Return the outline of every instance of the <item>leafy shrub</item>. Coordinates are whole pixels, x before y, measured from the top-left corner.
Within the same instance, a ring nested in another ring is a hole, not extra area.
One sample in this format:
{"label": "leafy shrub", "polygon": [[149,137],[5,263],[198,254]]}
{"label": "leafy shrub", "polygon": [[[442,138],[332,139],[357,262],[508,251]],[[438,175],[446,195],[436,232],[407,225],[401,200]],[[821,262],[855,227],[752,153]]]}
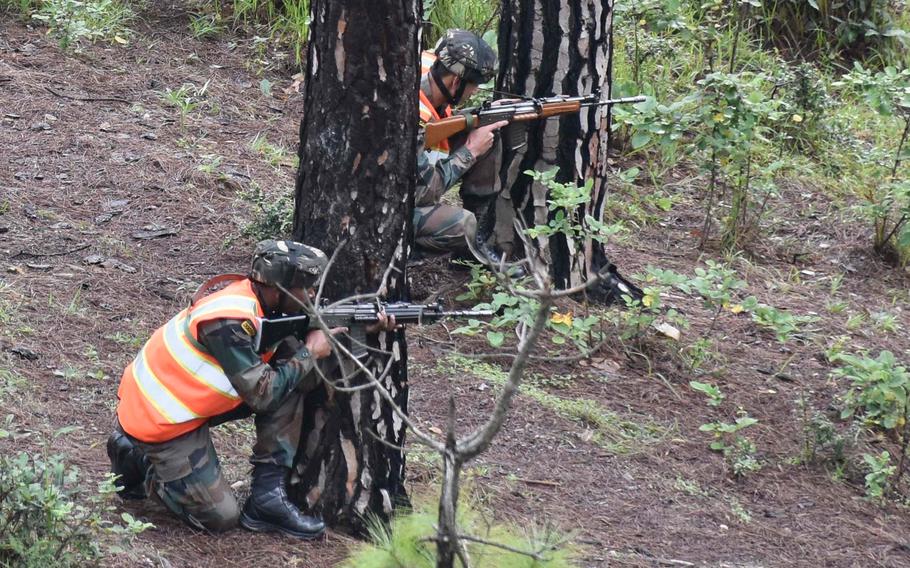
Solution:
{"label": "leafy shrub", "polygon": [[[21,452],[16,455],[0,455],[0,565],[30,567],[61,566],[84,566],[99,558],[103,551],[101,541],[105,534],[114,535],[125,541],[153,525],[138,521],[126,512],[121,515],[122,524],[108,519],[115,508],[107,503],[116,491],[112,474],[99,484],[95,494],[89,490],[76,467],[68,465],[60,455],[48,456]],[[0,430],[0,436],[7,433]]]}
{"label": "leafy shrub", "polygon": [[240,197],[251,205],[254,210],[250,221],[241,228],[242,236],[256,239],[275,238],[290,235],[293,224],[294,206],[293,195],[289,192],[281,192],[276,196],[267,195],[257,183],[251,183],[248,189],[241,193]]}
{"label": "leafy shrub", "polygon": [[900,16],[906,5],[902,2],[892,2],[888,0],[846,0],[835,2],[815,0],[781,0],[776,2],[754,2],[755,9],[751,11],[752,18],[760,24],[763,37],[766,41],[783,50],[791,53],[795,57],[823,57],[831,55],[849,60],[871,58],[885,64],[906,57],[910,36],[901,26]]}
{"label": "leafy shrub", "polygon": [[742,415],[736,419],[734,423],[717,422],[707,423],[700,426],[699,431],[713,433],[714,439],[709,446],[712,450],[720,452],[724,455],[725,461],[733,473],[738,477],[761,470],[761,464],[755,456],[757,449],[754,443],[747,437],[740,434],[742,430],[758,423],[758,420],[747,415]]}
{"label": "leafy shrub", "polygon": [[[831,374],[850,380],[852,385],[843,398],[842,418],[859,417],[865,426],[875,426],[891,434],[899,444],[898,462],[903,466],[910,441],[908,429],[910,385],[910,372],[888,351],[881,351],[876,359],[866,356],[855,356],[844,353],[835,354],[833,360],[843,364]],[[884,451],[879,457],[863,455],[870,472],[866,477],[867,494],[871,497],[883,497],[890,485],[896,487],[903,473],[903,467],[890,465],[891,455]]]}
{"label": "leafy shrub", "polygon": [[896,471],[897,467],[891,463],[891,457],[888,451],[884,451],[878,456],[867,454],[863,454],[863,461],[868,468],[868,472],[865,476],[866,493],[869,498],[879,499],[884,497],[888,489],[889,481]]}
{"label": "leafy shrub", "polygon": [[61,49],[66,50],[75,47],[83,39],[93,42],[97,40],[106,40],[121,43],[128,42],[125,38],[130,33],[127,25],[136,16],[129,5],[118,0],[43,0],[38,11],[31,16],[45,23],[53,36],[57,38]]}
{"label": "leafy shrub", "polygon": [[910,148],[907,144],[910,131],[910,69],[898,70],[890,66],[879,72],[873,72],[856,63],[852,71],[844,76],[836,85],[850,88],[860,93],[871,107],[882,116],[899,116],[904,124],[903,132],[893,159],[889,177],[881,176],[883,181],[861,188],[861,194],[866,203],[859,209],[874,223],[873,249],[880,254],[894,254],[901,264],[906,264],[910,257],[910,191],[910,181],[898,174],[901,164],[910,157]]}
{"label": "leafy shrub", "polygon": [[424,0],[423,5],[423,19],[431,25],[426,31],[425,37],[427,46],[433,46],[446,30],[452,28],[458,28],[470,30],[476,32],[495,48],[496,46],[495,32],[499,14],[498,3],[487,0]]}
{"label": "leafy shrub", "polygon": [[900,364],[891,351],[881,351],[876,359],[866,356],[856,356],[843,353],[837,354],[833,360],[843,364],[832,372],[834,376],[848,379],[852,384],[844,397],[844,407],[841,413],[841,418],[861,417],[866,424],[880,427],[887,430],[902,428],[906,422],[908,410],[908,394],[910,394],[910,374],[905,366]]}

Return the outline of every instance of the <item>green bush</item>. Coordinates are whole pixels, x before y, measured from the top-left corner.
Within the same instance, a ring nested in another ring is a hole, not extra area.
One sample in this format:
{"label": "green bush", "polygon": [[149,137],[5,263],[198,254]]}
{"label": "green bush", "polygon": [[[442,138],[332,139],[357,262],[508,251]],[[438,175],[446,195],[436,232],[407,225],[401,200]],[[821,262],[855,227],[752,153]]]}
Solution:
{"label": "green bush", "polygon": [[496,45],[495,30],[498,22],[499,8],[499,2],[488,0],[424,0],[423,5],[424,21],[429,23],[430,27],[426,31],[424,39],[428,47],[432,47],[447,29],[456,28],[471,30],[484,37],[495,49]]}
{"label": "green bush", "polygon": [[125,44],[130,31],[127,26],[131,20],[135,18],[135,14],[129,5],[118,0],[42,0],[31,17],[44,23],[49,27],[49,33],[57,39],[61,49],[66,50],[76,47],[81,40],[95,41],[104,40]]}
{"label": "green bush", "polygon": [[[123,542],[153,525],[138,521],[125,512],[121,516],[122,524],[108,519],[115,508],[107,503],[116,491],[113,476],[109,476],[97,486],[97,492],[92,491],[81,477],[78,468],[68,465],[60,455],[44,455],[21,452],[14,456],[8,455],[0,456],[0,565],[42,568],[49,566],[59,567],[89,565],[103,554],[102,541],[106,535],[113,535]],[[120,545],[112,544],[106,549],[115,553]],[[9,433],[0,429],[0,438]]]}
{"label": "green bush", "polygon": [[755,7],[750,10],[751,19],[758,24],[757,32],[766,42],[786,52],[794,58],[821,58],[833,56],[848,60],[869,59],[883,65],[896,62],[906,58],[910,37],[907,32],[906,3],[902,0],[895,2],[891,0],[779,0],[774,2],[749,2]]}

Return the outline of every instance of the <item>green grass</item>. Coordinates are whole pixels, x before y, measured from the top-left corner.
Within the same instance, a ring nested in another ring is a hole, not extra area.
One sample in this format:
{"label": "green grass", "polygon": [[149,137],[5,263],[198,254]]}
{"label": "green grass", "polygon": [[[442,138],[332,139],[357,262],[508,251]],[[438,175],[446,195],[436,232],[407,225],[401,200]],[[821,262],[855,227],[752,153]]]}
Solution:
{"label": "green grass", "polygon": [[[661,441],[668,434],[668,428],[649,420],[640,423],[623,417],[603,407],[596,401],[588,399],[578,399],[556,396],[536,386],[525,383],[520,388],[520,394],[563,418],[576,423],[582,428],[582,436],[585,430],[591,432],[591,440],[613,454],[628,454],[640,451],[645,447]],[[498,367],[489,364],[471,360],[462,356],[453,355],[441,360],[436,370],[447,375],[459,376],[470,375],[478,379],[488,381],[498,386],[503,386],[507,380],[507,373]]]}

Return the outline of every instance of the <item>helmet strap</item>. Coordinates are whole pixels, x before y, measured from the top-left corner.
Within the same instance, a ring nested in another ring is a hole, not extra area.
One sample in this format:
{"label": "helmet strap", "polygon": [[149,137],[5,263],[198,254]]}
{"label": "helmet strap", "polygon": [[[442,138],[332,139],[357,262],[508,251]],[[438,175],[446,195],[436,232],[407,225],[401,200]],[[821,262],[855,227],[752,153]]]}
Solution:
{"label": "helmet strap", "polygon": [[444,82],[442,76],[444,72],[444,67],[437,60],[430,69],[430,74],[437,87],[445,98],[449,105],[457,105],[459,101],[460,97],[464,90],[464,83],[460,80],[460,85],[455,97],[453,97],[450,91]]}

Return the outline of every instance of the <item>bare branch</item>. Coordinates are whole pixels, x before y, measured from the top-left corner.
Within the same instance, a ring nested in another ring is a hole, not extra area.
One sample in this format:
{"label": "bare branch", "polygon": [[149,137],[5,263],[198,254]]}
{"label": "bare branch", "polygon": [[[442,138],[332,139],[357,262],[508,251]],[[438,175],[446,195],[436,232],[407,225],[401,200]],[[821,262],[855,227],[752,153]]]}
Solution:
{"label": "bare branch", "polygon": [[477,543],[498,548],[529,557],[537,561],[542,562],[548,561],[549,559],[538,552],[532,552],[523,550],[507,545],[484,539],[470,535],[462,534],[458,534],[459,539]]}
{"label": "bare branch", "polygon": [[536,314],[534,322],[527,334],[520,343],[518,353],[510,369],[508,379],[499,396],[493,413],[485,424],[467,437],[459,441],[456,447],[457,454],[466,461],[475,457],[487,448],[501,427],[513,399],[518,390],[519,385],[531,351],[535,346],[538,338],[546,324],[552,302],[552,296],[544,294],[541,298],[541,303]]}

